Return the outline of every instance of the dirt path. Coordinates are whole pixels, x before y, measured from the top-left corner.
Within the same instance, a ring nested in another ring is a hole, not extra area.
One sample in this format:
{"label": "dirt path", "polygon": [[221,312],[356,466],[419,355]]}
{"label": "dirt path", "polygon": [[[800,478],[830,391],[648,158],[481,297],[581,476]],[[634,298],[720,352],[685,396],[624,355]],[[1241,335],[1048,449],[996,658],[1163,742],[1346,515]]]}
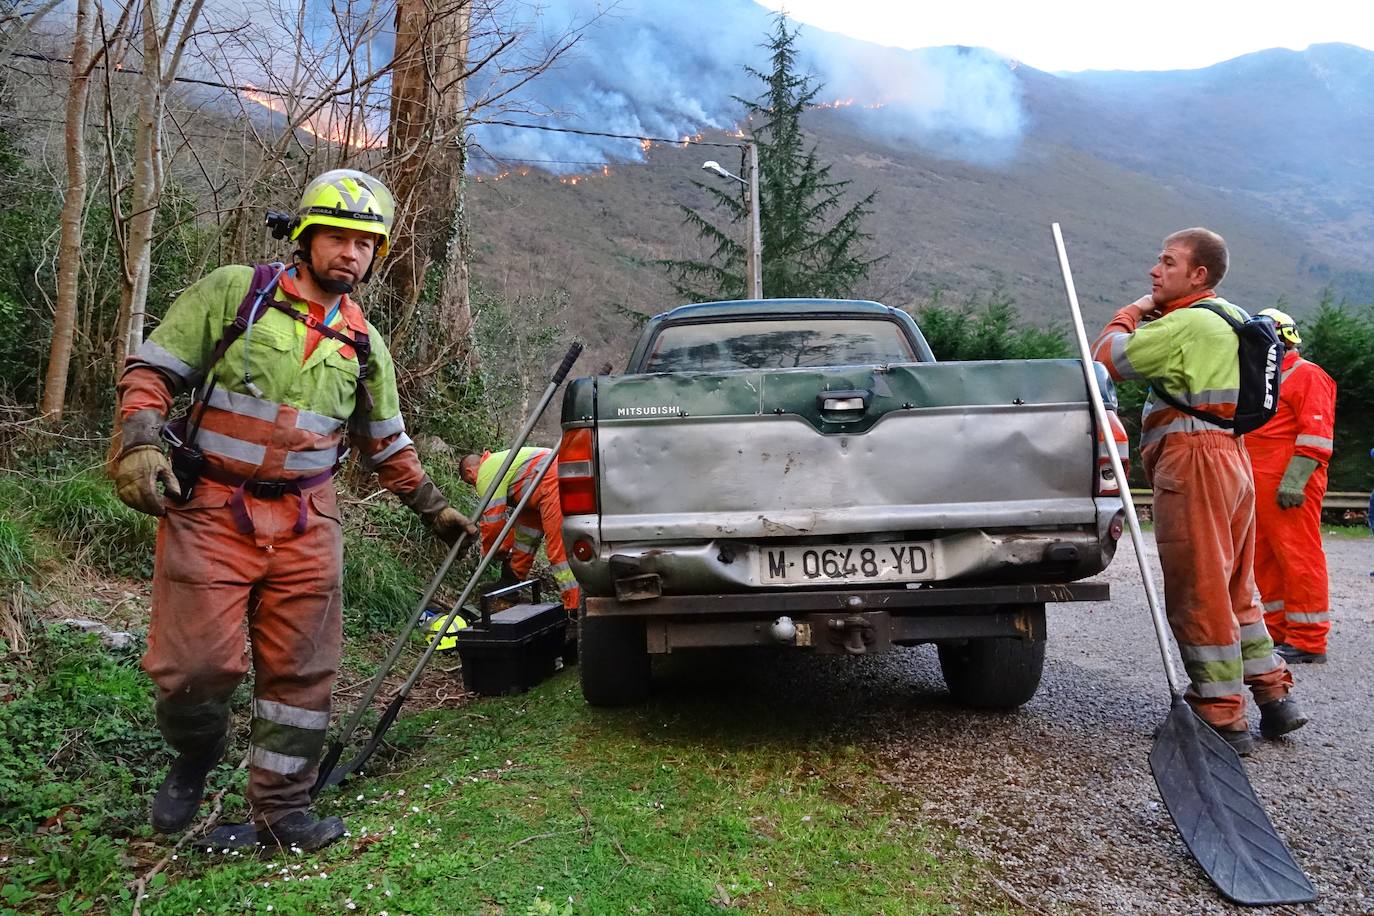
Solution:
{"label": "dirt path", "polygon": [[[1010,905],[1034,912],[1241,912],[1223,902],[1189,857],[1158,797],[1147,763],[1153,731],[1167,713],[1167,689],[1133,557],[1126,543],[1105,578],[1114,585],[1111,605],[1058,606],[1050,611],[1050,646],[1042,689],[1031,703],[1012,714],[972,714],[949,706],[932,646],[859,661],[774,657],[687,666],[675,658],[659,672],[659,703],[687,690],[707,704],[721,703],[729,730],[760,703],[828,741],[840,736],[875,761],[878,778],[894,788],[894,815],[945,824],[959,831],[961,845],[991,864]],[[1369,701],[1374,659],[1374,540],[1330,538],[1327,543],[1336,616],[1329,665],[1297,667],[1298,691],[1315,720],[1290,740],[1264,743],[1245,763],[1257,793],[1321,894],[1319,904],[1281,912],[1374,913],[1374,704]],[[750,690],[752,703],[738,706],[740,689]]]}

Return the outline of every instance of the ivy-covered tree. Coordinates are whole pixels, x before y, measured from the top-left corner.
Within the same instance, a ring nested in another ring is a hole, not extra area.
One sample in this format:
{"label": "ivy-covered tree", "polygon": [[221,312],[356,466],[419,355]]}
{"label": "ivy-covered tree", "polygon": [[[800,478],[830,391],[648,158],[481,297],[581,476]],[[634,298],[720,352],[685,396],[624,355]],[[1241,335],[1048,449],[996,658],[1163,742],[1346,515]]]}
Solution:
{"label": "ivy-covered tree", "polygon": [[[746,72],[764,83],[763,93],[755,100],[737,98],[745,107],[758,149],[763,291],[766,297],[847,297],[880,258],[866,256],[865,245],[872,237],[862,226],[872,207],[875,191],[845,208],[846,189],[850,182],[831,178],[831,166],[820,162],[814,145],[808,147],[801,126],[802,113],[812,104],[822,86],[797,71],[797,32],[780,13],[767,43],[771,65],[768,73],[746,66]],[[682,206],[686,221],[713,250],[706,260],[661,260],[668,273],[678,294],[694,300],[743,298],[747,295],[745,227],[749,215],[741,189],[696,182],[728,216],[731,224],[720,226],[696,210]]]}

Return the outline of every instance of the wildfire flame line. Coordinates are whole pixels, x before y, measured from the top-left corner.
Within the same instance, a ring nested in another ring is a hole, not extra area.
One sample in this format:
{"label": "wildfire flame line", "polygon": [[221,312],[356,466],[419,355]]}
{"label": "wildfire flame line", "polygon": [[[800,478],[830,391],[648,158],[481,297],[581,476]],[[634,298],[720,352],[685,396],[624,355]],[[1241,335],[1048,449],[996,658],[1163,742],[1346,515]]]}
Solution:
{"label": "wildfire flame line", "polygon": [[[335,144],[362,150],[378,148],[385,145],[384,134],[369,131],[365,123],[360,121],[349,125],[347,117],[339,117],[337,108],[331,106],[318,112],[304,120],[298,127],[310,134]],[[240,92],[242,96],[262,107],[289,118],[290,114],[284,101],[277,97],[260,91],[250,84]]]}

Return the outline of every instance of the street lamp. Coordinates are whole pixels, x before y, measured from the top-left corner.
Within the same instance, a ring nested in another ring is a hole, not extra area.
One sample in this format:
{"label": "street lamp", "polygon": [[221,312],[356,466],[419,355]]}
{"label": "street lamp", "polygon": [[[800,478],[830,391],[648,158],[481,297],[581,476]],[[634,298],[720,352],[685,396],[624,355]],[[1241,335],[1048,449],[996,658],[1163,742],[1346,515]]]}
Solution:
{"label": "street lamp", "polygon": [[761,264],[761,229],[759,205],[757,145],[751,142],[746,145],[748,154],[745,160],[747,179],[729,172],[713,159],[704,163],[701,168],[723,178],[741,183],[744,188],[746,208],[749,214],[749,230],[746,249],[746,279],[751,299],[763,299]]}

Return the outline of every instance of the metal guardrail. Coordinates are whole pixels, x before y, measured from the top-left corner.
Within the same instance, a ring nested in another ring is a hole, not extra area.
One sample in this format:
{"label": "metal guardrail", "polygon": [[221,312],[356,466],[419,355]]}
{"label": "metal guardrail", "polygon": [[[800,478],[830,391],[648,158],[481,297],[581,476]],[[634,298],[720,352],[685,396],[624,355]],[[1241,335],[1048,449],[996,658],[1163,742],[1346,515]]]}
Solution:
{"label": "metal guardrail", "polygon": [[[1350,509],[1363,510],[1368,507],[1370,497],[1368,493],[1354,492],[1329,492],[1325,494],[1322,505],[1324,510],[1343,510]],[[1153,492],[1149,489],[1132,488],[1131,492],[1134,505],[1142,507],[1151,507],[1153,502]]]}

